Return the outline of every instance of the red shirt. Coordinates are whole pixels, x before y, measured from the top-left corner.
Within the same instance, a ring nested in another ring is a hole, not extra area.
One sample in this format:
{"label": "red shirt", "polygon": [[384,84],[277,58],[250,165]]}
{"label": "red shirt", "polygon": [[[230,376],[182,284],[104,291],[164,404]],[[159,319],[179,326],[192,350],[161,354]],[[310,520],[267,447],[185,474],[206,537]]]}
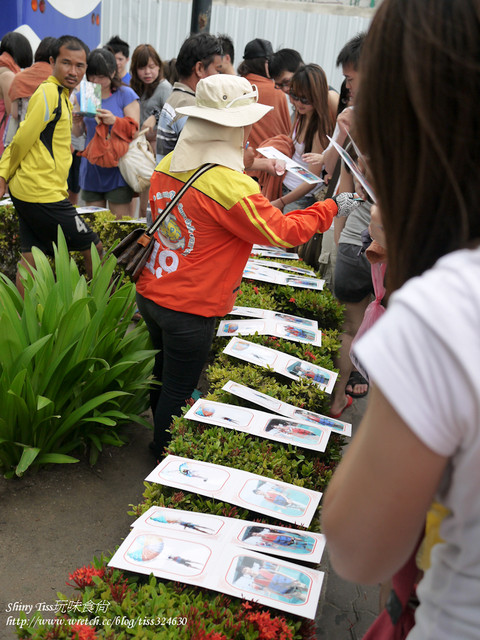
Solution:
{"label": "red shirt", "polygon": [[[327,231],[338,208],[332,200],[317,203],[309,208],[284,215],[261,194],[257,183],[246,175],[222,166],[216,166],[197,179],[184,195],[180,202],[155,236],[156,242],[150,259],[137,282],[137,290],[143,296],[166,308],[208,317],[223,316],[231,311],[242,279],[242,274],[254,243],[290,248],[306,242],[314,233]],[[151,179],[150,200],[153,220],[194,172],[169,174],[171,153],[161,161]]]}

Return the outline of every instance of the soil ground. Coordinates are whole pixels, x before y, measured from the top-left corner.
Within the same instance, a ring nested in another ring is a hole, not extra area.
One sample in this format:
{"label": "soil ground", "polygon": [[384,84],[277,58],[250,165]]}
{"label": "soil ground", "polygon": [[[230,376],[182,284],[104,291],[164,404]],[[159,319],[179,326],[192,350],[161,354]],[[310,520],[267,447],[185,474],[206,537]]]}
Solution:
{"label": "soil ground", "polygon": [[[17,617],[19,608],[29,604],[40,608],[42,603],[53,604],[59,591],[67,598],[74,590],[65,584],[69,574],[79,567],[90,563],[94,557],[113,552],[126,536],[133,518],[127,515],[130,504],[136,505],[141,501],[144,488],[143,480],[153,468],[154,460],[148,448],[152,433],[144,427],[131,425],[126,430],[130,442],[122,448],[106,447],[95,468],[90,467],[87,461],[69,465],[51,466],[20,479],[10,480],[0,479],[0,530],[1,534],[0,557],[0,640],[11,640],[16,637],[14,628],[9,622],[9,616]],[[359,640],[377,613],[378,589],[344,583],[331,570],[325,556],[321,567],[326,573],[323,591],[317,618],[318,640]],[[345,412],[344,419],[356,426],[363,412],[364,400],[360,400]]]}

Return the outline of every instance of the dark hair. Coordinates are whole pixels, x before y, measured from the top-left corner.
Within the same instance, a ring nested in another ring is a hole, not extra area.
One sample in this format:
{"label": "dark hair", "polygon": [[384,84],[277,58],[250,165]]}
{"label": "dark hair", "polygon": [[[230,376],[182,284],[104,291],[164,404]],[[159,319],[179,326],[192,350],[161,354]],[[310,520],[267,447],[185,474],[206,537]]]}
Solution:
{"label": "dark hair", "polygon": [[68,35],[64,35],[57,39],[52,45],[51,52],[51,56],[55,61],[59,55],[60,49],[63,46],[70,50],[74,50],[75,51],[83,49],[85,52],[87,59],[90,52],[89,48],[83,41],[78,38],[74,36]]}
{"label": "dark hair", "polygon": [[347,82],[345,78],[342,82],[340,91],[338,104],[337,111],[337,117],[348,105],[350,97],[350,92],[347,86]]}
{"label": "dark hair", "polygon": [[164,62],[164,73],[165,77],[172,85],[178,81],[178,73],[176,67],[176,58],[173,58]]}
{"label": "dark hair", "polygon": [[204,67],[208,67],[212,62],[216,54],[222,57],[223,53],[222,47],[219,41],[215,36],[205,33],[200,33],[189,37],[185,40],[181,47],[176,60],[176,68],[180,79],[190,77],[197,62],[202,62]]}
{"label": "dark hair", "polygon": [[234,46],[233,41],[231,37],[225,34],[217,35],[217,37],[222,47],[223,55],[229,55],[231,62],[233,66],[234,60]]}
{"label": "dark hair", "polygon": [[268,77],[266,69],[266,58],[263,57],[259,58],[254,58],[242,61],[239,66],[237,70],[238,74],[243,77],[249,74],[253,74],[258,75],[264,77]]}
{"label": "dark hair", "polygon": [[119,87],[123,84],[118,74],[116,60],[114,54],[106,48],[99,48],[93,50],[88,57],[86,76],[106,76],[111,78],[111,84],[112,92],[116,91]]}
{"label": "dark hair", "polygon": [[328,85],[325,73],[322,68],[318,65],[312,63],[303,66],[298,69],[293,76],[291,82],[291,91],[298,96],[308,99],[310,103],[313,107],[313,111],[308,124],[305,116],[297,114],[295,120],[297,133],[298,135],[305,126],[304,139],[305,153],[311,151],[315,135],[318,135],[320,142],[324,149],[328,144],[327,135],[331,135],[333,130],[333,124],[330,116],[328,102]]}
{"label": "dark hair", "polygon": [[389,285],[394,289],[432,266],[441,256],[480,240],[480,144],[480,113],[474,97],[480,95],[480,33],[478,15],[478,0],[384,0],[375,16],[364,46],[360,68],[362,80],[356,107],[359,146],[367,156],[373,184],[381,211],[387,240]]}
{"label": "dark hair", "polygon": [[296,50],[287,48],[283,48],[274,53],[272,58],[269,61],[269,73],[272,78],[278,78],[285,70],[293,73],[304,63],[301,54]]}
{"label": "dark hair", "polygon": [[[150,44],[143,44],[136,47],[133,53],[130,66],[130,70],[131,78],[130,85],[139,96],[145,95],[146,99],[152,95],[164,76],[163,63],[157,51]],[[147,67],[150,58],[159,68],[159,75],[155,81],[146,85],[141,81],[137,73],[139,68]]]}
{"label": "dark hair", "polygon": [[115,53],[120,53],[129,59],[129,44],[123,40],[117,35],[110,38],[110,40],[105,44]]}
{"label": "dark hair", "polygon": [[2,38],[0,44],[0,54],[5,52],[9,54],[20,68],[26,68],[32,65],[33,59],[33,53],[30,43],[26,37],[20,33],[11,31],[5,34]]}
{"label": "dark hair", "polygon": [[352,65],[355,71],[357,70],[360,59],[361,50],[366,36],[366,32],[361,32],[348,41],[341,50],[337,57],[336,64],[338,66]]}
{"label": "dark hair", "polygon": [[53,46],[57,39],[53,37],[46,37],[41,40],[35,52],[34,59],[35,62],[49,62],[52,53]]}

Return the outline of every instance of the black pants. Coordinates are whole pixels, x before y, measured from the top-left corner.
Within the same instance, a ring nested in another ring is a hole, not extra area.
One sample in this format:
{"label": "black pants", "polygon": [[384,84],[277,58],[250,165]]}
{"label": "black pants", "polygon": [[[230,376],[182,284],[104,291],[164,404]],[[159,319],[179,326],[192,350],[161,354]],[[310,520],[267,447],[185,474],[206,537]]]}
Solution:
{"label": "black pants", "polygon": [[194,390],[208,356],[212,342],[216,318],[180,312],[162,307],[137,293],[137,305],[150,333],[154,348],[160,350],[156,356],[153,373],[156,380],[162,382],[161,387],[156,387],[151,391],[150,400],[154,421],[154,440],[156,453],[160,455],[170,439],[168,432],[173,416],[181,415],[181,410]]}

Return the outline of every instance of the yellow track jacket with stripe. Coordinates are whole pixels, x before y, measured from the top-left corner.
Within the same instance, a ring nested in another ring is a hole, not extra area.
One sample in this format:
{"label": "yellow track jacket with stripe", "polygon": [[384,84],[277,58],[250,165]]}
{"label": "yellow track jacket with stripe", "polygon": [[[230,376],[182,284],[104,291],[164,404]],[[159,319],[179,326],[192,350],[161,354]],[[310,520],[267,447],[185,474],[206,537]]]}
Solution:
{"label": "yellow track jacket with stripe", "polygon": [[[277,246],[284,249],[305,243],[314,233],[327,231],[338,208],[333,200],[319,202],[304,210],[291,212],[284,215],[261,194],[257,183],[247,175],[222,166],[215,166],[199,177],[187,191],[155,235],[156,242],[149,261],[137,282],[137,291],[143,296],[166,308],[208,317],[225,315],[231,311],[240,285],[244,268],[254,243]],[[154,220],[194,172],[169,173],[171,153],[158,164],[151,180],[150,199]]]}
{"label": "yellow track jacket with stripe", "polygon": [[[69,98],[69,91],[61,85],[54,76],[50,77],[40,85],[30,99],[25,120],[21,124],[11,143],[5,151],[0,160],[0,174],[9,184],[9,192],[21,201],[40,203],[58,202],[68,197],[67,178],[72,159],[71,148],[72,108]],[[59,114],[59,104],[61,109]]]}

